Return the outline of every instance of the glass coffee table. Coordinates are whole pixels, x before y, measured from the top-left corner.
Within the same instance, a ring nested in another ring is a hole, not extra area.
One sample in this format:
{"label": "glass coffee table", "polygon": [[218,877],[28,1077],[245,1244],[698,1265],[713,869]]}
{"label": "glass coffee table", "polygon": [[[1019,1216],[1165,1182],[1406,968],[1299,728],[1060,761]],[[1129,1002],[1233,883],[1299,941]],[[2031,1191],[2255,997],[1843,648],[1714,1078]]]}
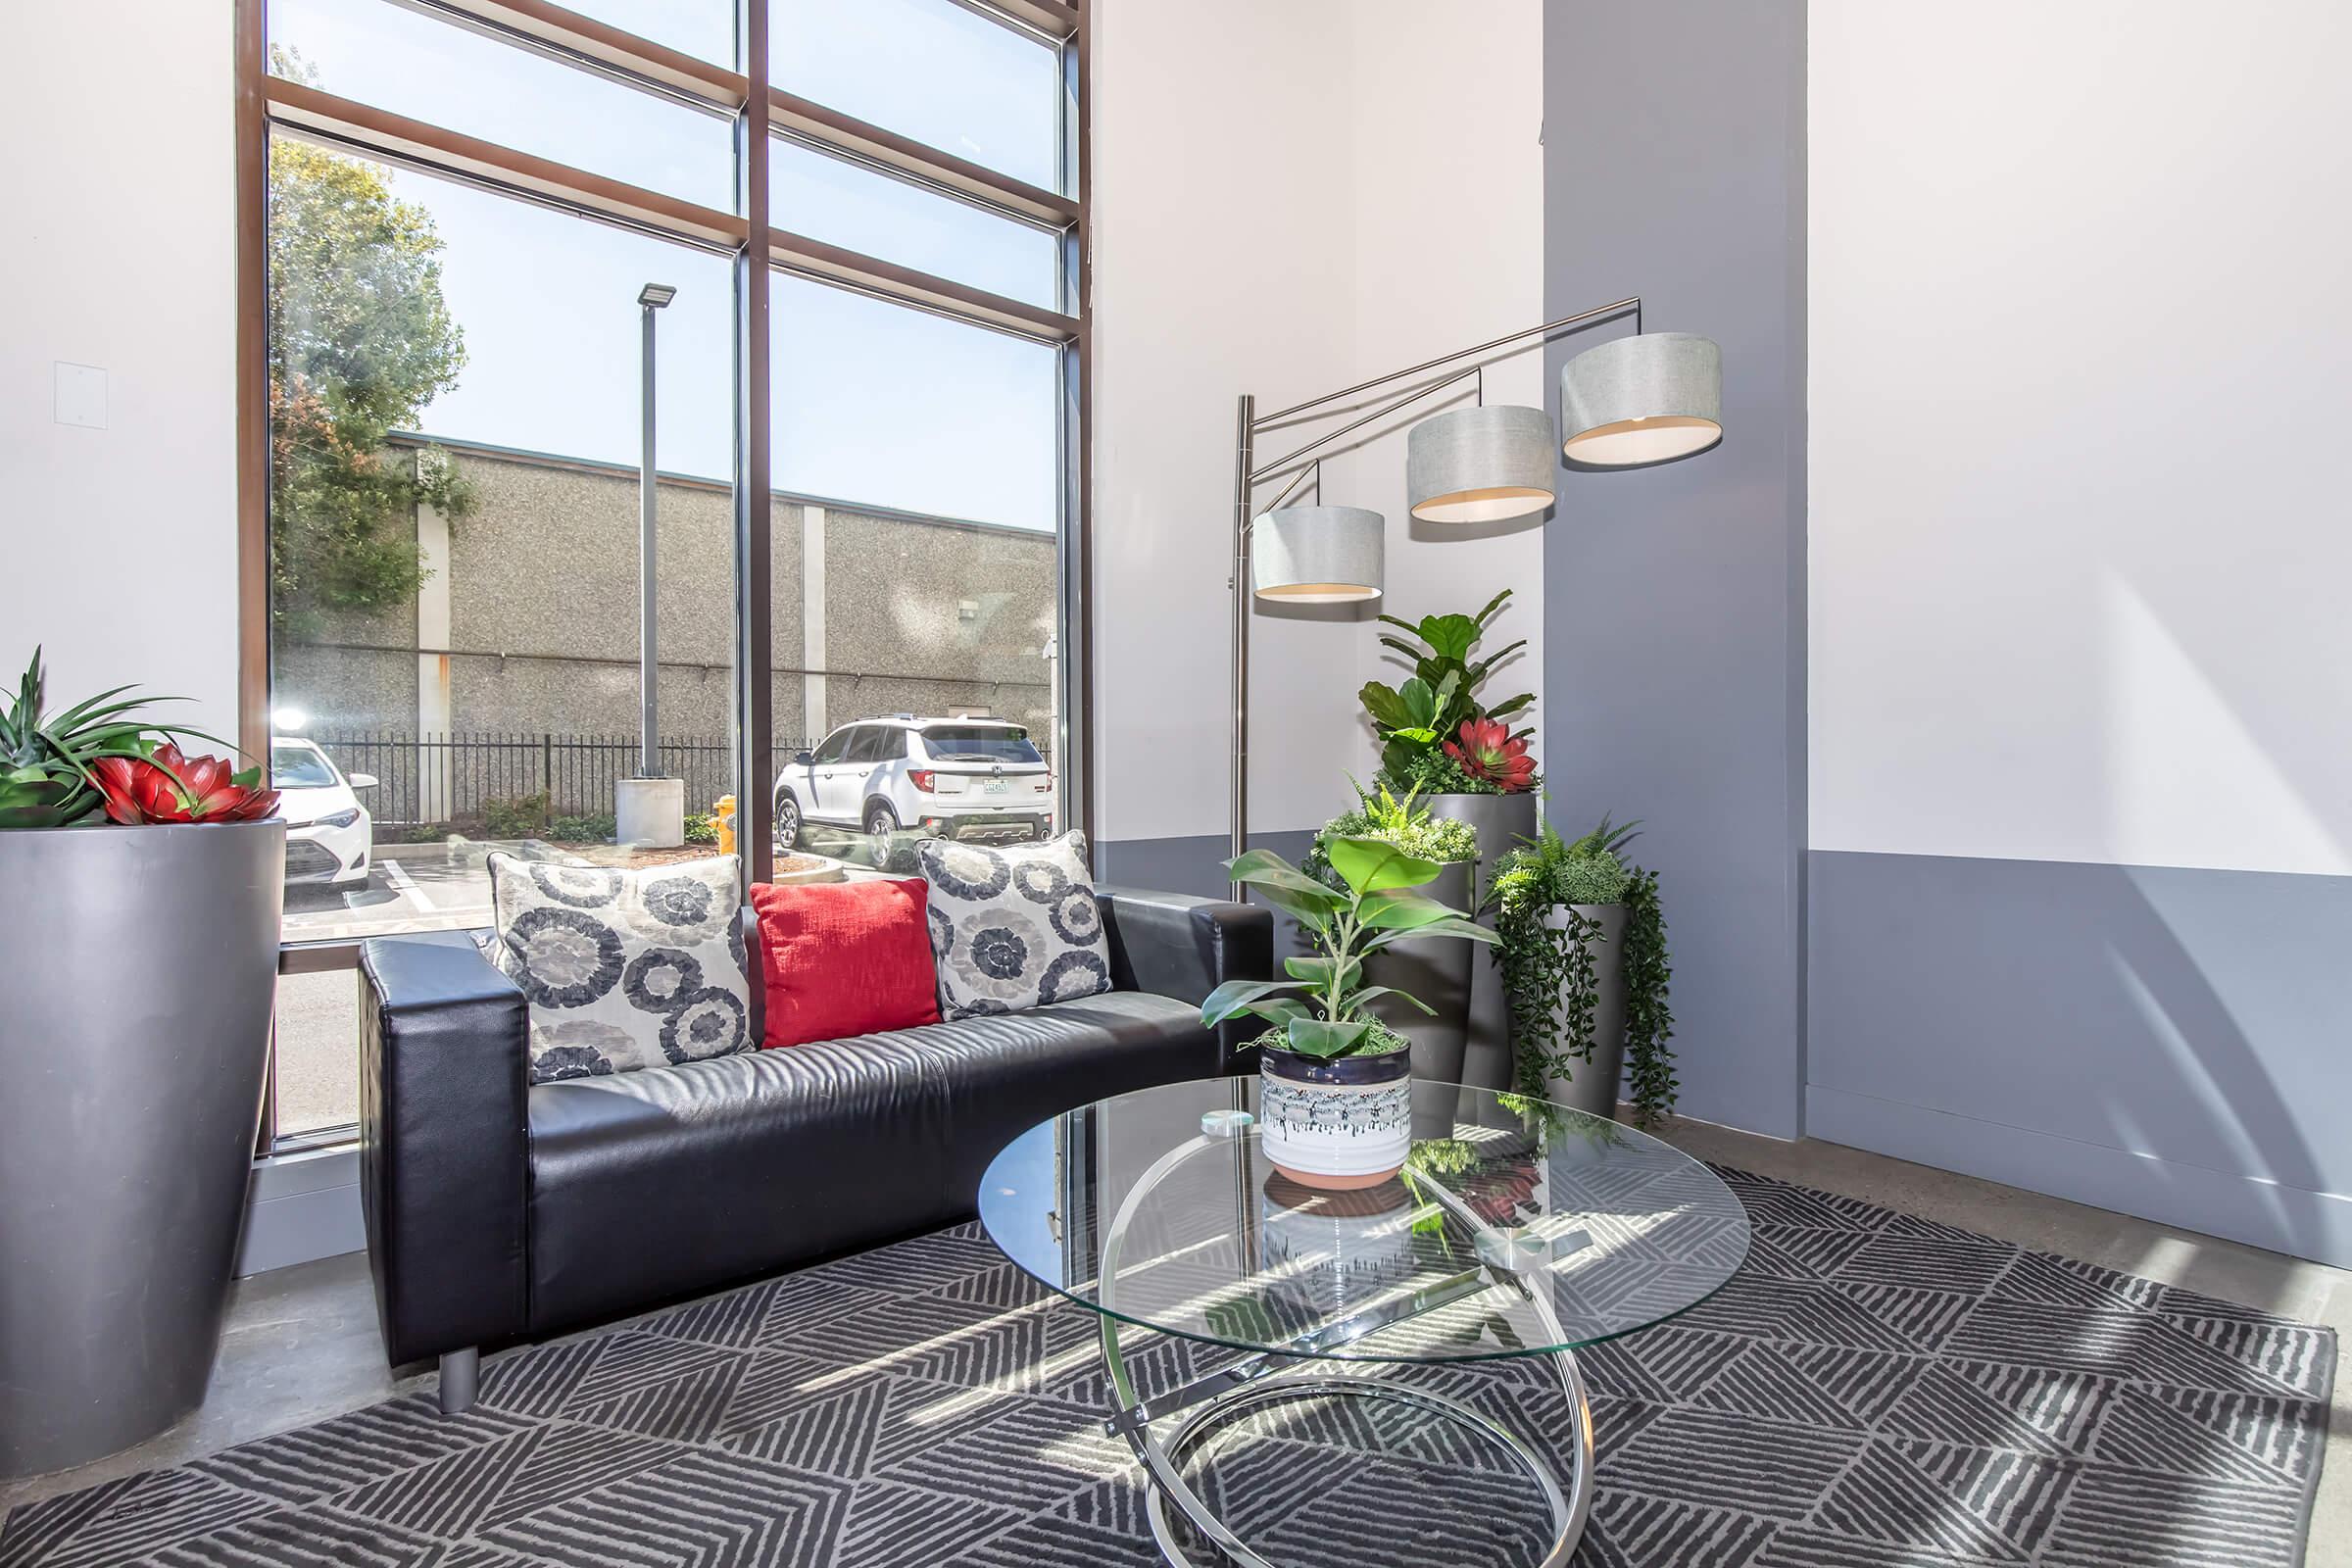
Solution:
{"label": "glass coffee table", "polygon": [[[1750,1230],[1742,1205],[1711,1171],[1675,1149],[1631,1128],[1546,1102],[1443,1083],[1413,1084],[1413,1146],[1405,1168],[1386,1183],[1351,1192],[1311,1189],[1273,1169],[1258,1145],[1255,1077],[1181,1083],[1100,1101],[1034,1126],[1002,1151],[982,1180],[978,1210],[987,1234],[1010,1259],[1049,1288],[1096,1312],[1114,1409],[1104,1429],[1129,1445],[1147,1471],[1151,1529],[1169,1563],[1192,1564],[1170,1523],[1171,1505],[1210,1544],[1247,1568],[1277,1568],[1218,1518],[1185,1475],[1185,1459],[1233,1419],[1283,1401],[1318,1398],[1396,1401],[1469,1429],[1517,1462],[1547,1500],[1553,1522],[1544,1568],[1567,1564],[1592,1505],[1592,1422],[1574,1349],[1649,1327],[1689,1309],[1721,1289],[1746,1258]],[[1462,1401],[1333,1363],[1463,1363],[1548,1356],[1570,1409],[1572,1473],[1557,1477],[1534,1444]],[[1178,1387],[1141,1394],[1119,1345],[1129,1326],[1239,1350],[1239,1358]]]}

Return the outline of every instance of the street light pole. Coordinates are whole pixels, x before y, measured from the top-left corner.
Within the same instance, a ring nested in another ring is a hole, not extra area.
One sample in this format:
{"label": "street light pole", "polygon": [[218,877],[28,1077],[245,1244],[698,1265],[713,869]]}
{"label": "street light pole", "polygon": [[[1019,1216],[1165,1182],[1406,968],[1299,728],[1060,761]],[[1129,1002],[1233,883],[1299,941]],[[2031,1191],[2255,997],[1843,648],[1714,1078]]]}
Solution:
{"label": "street light pole", "polygon": [[675,297],[675,287],[648,282],[637,297],[642,309],[641,390],[642,416],[640,534],[641,589],[640,761],[638,777],[659,778],[657,590],[657,514],[656,315]]}

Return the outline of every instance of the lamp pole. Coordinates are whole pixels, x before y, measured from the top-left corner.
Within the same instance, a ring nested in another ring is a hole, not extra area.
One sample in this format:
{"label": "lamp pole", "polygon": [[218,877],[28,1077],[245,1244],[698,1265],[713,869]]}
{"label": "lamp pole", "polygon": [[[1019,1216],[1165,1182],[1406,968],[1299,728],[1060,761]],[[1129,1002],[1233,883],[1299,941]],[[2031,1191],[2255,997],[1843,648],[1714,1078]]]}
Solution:
{"label": "lamp pole", "polygon": [[676,296],[674,286],[648,282],[641,291],[641,416],[642,419],[640,523],[641,585],[640,763],[637,776],[647,778],[661,777],[658,753],[657,518],[656,315]]}

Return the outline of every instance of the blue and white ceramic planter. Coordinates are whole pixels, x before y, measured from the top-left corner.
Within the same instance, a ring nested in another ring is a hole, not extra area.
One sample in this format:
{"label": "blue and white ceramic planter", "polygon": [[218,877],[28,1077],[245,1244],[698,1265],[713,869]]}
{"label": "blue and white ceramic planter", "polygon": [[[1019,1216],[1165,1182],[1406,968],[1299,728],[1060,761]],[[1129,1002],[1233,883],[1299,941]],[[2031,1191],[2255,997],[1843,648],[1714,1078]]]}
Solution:
{"label": "blue and white ceramic planter", "polygon": [[1404,1052],[1323,1059],[1269,1047],[1262,1050],[1258,1121],[1262,1151],[1278,1171],[1304,1186],[1330,1191],[1369,1188],[1393,1178],[1402,1166],[1410,1148],[1412,1092],[1410,1053]]}

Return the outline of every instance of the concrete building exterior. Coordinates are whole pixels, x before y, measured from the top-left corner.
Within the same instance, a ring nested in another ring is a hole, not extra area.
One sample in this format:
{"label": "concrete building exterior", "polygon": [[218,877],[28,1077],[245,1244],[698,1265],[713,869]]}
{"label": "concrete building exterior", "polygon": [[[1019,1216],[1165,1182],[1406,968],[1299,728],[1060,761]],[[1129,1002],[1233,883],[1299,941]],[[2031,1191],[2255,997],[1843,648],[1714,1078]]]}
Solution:
{"label": "concrete building exterior", "polygon": [[[635,468],[436,438],[409,445],[413,460],[452,462],[479,504],[455,522],[420,506],[416,533],[428,573],[414,604],[384,614],[323,613],[278,629],[273,663],[275,701],[337,751],[334,736],[556,736],[560,741],[621,740],[638,732],[639,487]],[[846,721],[887,712],[989,712],[1023,722],[1051,756],[1054,713],[1056,538],[1035,530],[901,513],[778,492],[774,497],[769,589],[776,663],[770,674],[775,737],[785,753]],[[659,722],[664,740],[721,748],[731,732],[734,594],[732,505],[725,483],[667,475],[659,484],[658,578]]]}

